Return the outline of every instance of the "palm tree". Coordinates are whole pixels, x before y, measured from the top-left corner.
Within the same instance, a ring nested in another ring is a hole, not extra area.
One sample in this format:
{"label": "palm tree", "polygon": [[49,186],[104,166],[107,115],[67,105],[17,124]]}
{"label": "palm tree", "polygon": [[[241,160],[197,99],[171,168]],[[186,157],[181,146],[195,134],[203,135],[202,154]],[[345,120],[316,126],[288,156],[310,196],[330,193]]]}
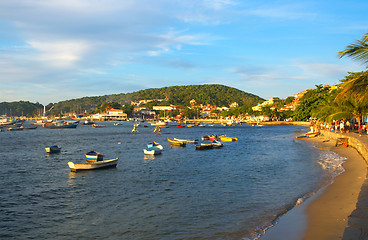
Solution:
{"label": "palm tree", "polygon": [[365,33],[361,40],[357,40],[356,43],[354,43],[350,45],[347,46],[346,49],[340,52],[338,52],[340,58],[347,56],[351,57],[355,60],[361,61],[365,64],[368,64],[368,33]]}
{"label": "palm tree", "polygon": [[[335,102],[339,104],[346,112],[347,108],[358,121],[360,127],[361,117],[368,112],[368,71],[364,72],[356,73],[352,73],[343,80],[340,86],[342,90],[335,98]],[[341,58],[345,56],[351,57],[355,60],[361,61],[368,66],[368,33],[365,33],[361,40],[357,40],[356,43],[347,46],[345,50],[338,53]]]}

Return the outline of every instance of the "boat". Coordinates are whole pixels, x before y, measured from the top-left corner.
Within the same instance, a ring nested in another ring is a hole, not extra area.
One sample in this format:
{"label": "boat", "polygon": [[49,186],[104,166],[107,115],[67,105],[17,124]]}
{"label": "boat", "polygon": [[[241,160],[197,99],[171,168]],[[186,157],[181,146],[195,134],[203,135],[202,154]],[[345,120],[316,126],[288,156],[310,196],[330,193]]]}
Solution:
{"label": "boat", "polygon": [[91,151],[85,154],[85,156],[87,159],[87,161],[92,162],[102,161],[104,156],[102,153],[96,152],[93,150],[91,150]]}
{"label": "boat", "polygon": [[145,155],[156,155],[161,154],[161,152],[162,150],[156,147],[152,147],[144,149],[143,150]]}
{"label": "boat", "polygon": [[37,129],[37,126],[24,127],[22,126],[19,128],[23,128],[25,130],[32,130]]}
{"label": "boat", "polygon": [[151,126],[166,126],[167,124],[168,123],[161,121],[157,121],[159,122],[153,122],[152,121]]}
{"label": "boat", "polygon": [[210,143],[200,143],[202,144],[195,145],[197,151],[198,150],[204,150],[213,149],[213,145]]}
{"label": "boat", "polygon": [[222,143],[217,141],[214,141],[210,143],[203,143],[195,145],[197,151],[198,150],[206,150],[215,148],[219,148],[223,147],[223,144]]}
{"label": "boat", "polygon": [[187,127],[194,127],[196,125],[192,124],[188,124]]}
{"label": "boat", "polygon": [[172,138],[168,138],[168,142],[173,145],[178,146],[184,147],[186,146],[186,142],[182,141],[179,141]]}
{"label": "boat", "polygon": [[123,123],[121,122],[116,122],[115,121],[114,126],[123,125]]}
{"label": "boat", "polygon": [[182,125],[176,125],[176,127],[180,128],[184,128],[186,126]]}
{"label": "boat", "polygon": [[92,162],[88,162],[80,164],[74,163],[70,161],[68,163],[69,168],[70,166],[71,171],[75,172],[85,170],[90,170],[101,169],[105,168],[116,167],[118,163],[118,159],[120,158],[117,158],[113,159],[107,160]]}
{"label": "boat", "polygon": [[6,130],[11,131],[19,131],[24,129],[21,127],[10,127]]}
{"label": "boat", "polygon": [[92,128],[99,128],[106,127],[104,125],[94,124],[92,124]]}
{"label": "boat", "polygon": [[56,146],[58,145],[54,145],[52,146],[46,147],[45,149],[47,153],[59,153],[61,151],[61,147]]}
{"label": "boat", "polygon": [[94,123],[94,121],[86,120],[82,123],[80,124],[83,125],[93,125]]}
{"label": "boat", "polygon": [[69,122],[65,121],[61,120],[63,121],[49,122],[47,122],[42,124],[42,127],[46,128],[55,129],[73,128],[76,128],[78,126],[79,122],[77,121],[73,121]]}
{"label": "boat", "polygon": [[223,147],[223,144],[221,142],[217,141],[214,141],[210,144],[212,144],[213,148],[219,148]]}
{"label": "boat", "polygon": [[226,135],[222,135],[217,138],[219,139],[223,142],[229,142],[238,141],[238,139],[234,137],[227,137]]}
{"label": "boat", "polygon": [[183,142],[188,143],[197,144],[198,142],[197,138],[196,140],[190,140],[175,138],[173,138],[174,140]]}
{"label": "boat", "polygon": [[217,135],[205,135],[207,136],[202,136],[201,138],[203,141],[206,140],[212,141],[217,140]]}
{"label": "boat", "polygon": [[152,142],[148,144],[147,143],[147,148],[151,148],[155,147],[161,150],[163,150],[163,146],[160,144],[156,142]]}
{"label": "boat", "polygon": [[318,133],[320,132],[308,132],[308,133],[298,136],[296,136],[296,139],[304,138],[308,138],[315,137],[320,134]]}

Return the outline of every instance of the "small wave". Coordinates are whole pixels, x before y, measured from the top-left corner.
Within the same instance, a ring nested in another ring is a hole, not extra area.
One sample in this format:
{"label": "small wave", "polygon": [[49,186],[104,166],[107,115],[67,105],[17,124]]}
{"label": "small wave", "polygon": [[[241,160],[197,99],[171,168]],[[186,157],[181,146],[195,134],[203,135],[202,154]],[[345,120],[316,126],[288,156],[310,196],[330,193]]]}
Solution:
{"label": "small wave", "polygon": [[345,171],[344,167],[343,169],[343,164],[347,158],[341,156],[334,152],[330,151],[323,151],[322,153],[321,151],[319,158],[317,162],[326,173],[331,176],[332,180],[333,179]]}

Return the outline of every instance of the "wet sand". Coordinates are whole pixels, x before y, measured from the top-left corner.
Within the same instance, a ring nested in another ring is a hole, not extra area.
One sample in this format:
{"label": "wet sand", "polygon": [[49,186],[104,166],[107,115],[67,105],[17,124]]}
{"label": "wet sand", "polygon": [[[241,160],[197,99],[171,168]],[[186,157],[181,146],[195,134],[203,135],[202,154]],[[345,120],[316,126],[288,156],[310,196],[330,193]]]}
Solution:
{"label": "wet sand", "polygon": [[277,225],[272,228],[261,238],[263,240],[268,239],[277,240],[275,239],[292,240],[302,239],[305,240],[319,240],[342,239],[345,229],[348,225],[348,216],[356,209],[356,205],[361,188],[367,174],[367,166],[361,155],[353,147],[335,147],[336,140],[331,140],[322,136],[305,140],[309,141],[317,147],[323,150],[331,150],[342,156],[347,158],[343,165],[345,172],[335,178],[334,182],[323,189],[300,206],[298,206],[284,216],[280,218]]}

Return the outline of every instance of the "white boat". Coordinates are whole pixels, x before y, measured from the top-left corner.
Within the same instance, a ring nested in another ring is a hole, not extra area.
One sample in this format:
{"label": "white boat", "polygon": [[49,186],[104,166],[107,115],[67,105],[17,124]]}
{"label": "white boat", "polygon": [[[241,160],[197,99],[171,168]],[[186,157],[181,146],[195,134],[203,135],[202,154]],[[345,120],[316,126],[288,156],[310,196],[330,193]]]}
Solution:
{"label": "white boat", "polygon": [[153,122],[152,121],[151,126],[166,126],[167,124],[168,123],[161,121],[157,121],[159,122]]}
{"label": "white boat", "polygon": [[116,167],[117,163],[118,165],[118,159],[120,158],[116,158],[114,159],[106,160],[102,161],[92,162],[88,162],[80,164],[77,164],[72,162],[68,162],[68,166],[70,167],[71,171],[75,172],[85,170],[92,170],[105,168]]}
{"label": "white boat", "polygon": [[145,155],[156,155],[161,154],[161,152],[162,150],[158,148],[154,147],[149,148],[143,149]]}
{"label": "white boat", "polygon": [[188,143],[197,144],[198,142],[197,138],[196,140],[189,140],[185,139],[173,138],[174,140],[183,142]]}

